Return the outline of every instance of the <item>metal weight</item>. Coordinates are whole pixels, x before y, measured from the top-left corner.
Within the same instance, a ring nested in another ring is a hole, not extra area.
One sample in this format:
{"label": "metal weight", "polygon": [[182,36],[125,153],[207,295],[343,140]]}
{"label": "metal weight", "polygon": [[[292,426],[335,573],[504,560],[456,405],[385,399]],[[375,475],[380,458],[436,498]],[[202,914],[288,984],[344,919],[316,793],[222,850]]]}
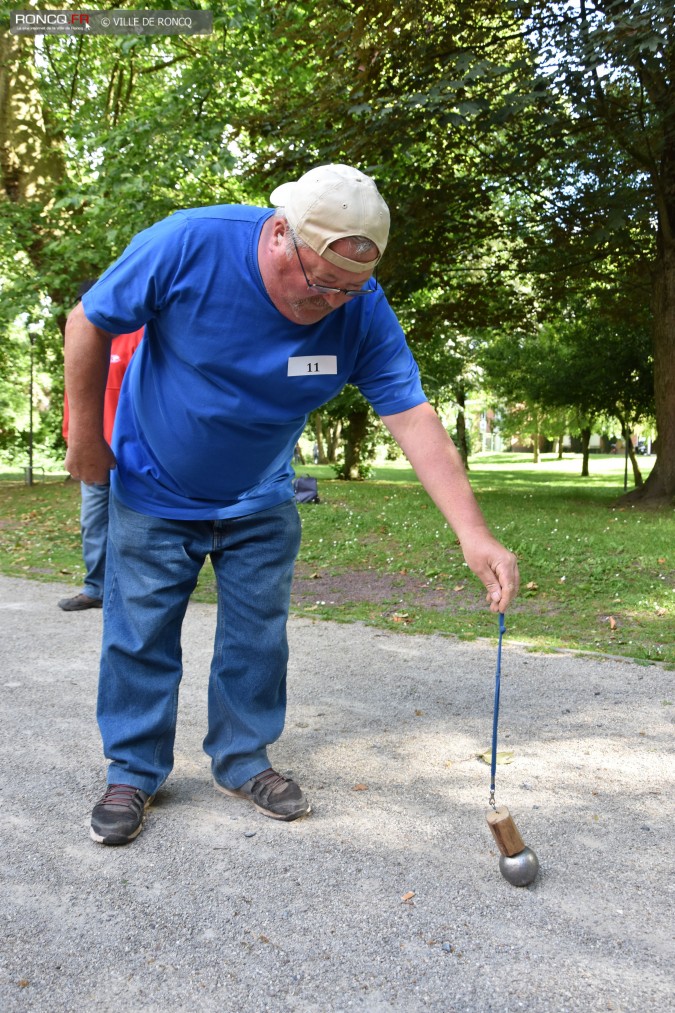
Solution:
{"label": "metal weight", "polygon": [[514,856],[500,855],[499,866],[501,874],[512,886],[526,886],[533,882],[537,875],[539,868],[539,863],[535,852],[530,847],[526,847]]}

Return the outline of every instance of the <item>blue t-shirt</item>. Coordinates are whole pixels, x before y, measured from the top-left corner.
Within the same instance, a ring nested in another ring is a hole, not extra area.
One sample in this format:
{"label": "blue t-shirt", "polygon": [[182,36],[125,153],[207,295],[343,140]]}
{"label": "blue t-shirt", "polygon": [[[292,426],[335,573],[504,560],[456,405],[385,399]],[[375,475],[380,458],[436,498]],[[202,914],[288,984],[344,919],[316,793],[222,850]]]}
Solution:
{"label": "blue t-shirt", "polygon": [[285,319],[270,300],[260,275],[257,253],[260,230],[272,211],[252,207],[222,205],[178,212],[137,235],[122,255],[82,298],[85,315],[94,325],[113,333],[125,333],[146,325],[146,335],[127,370],[118,407],[113,445],[118,464],[112,475],[113,492],[128,506],[141,513],[177,519],[212,519],[247,515],[292,498],[292,453],[310,412],[331,399],[349,382],[357,386],[379,414],[399,413],[425,401],[418,370],[397,320],[380,288],[373,296],[351,300],[316,324],[304,326]]}

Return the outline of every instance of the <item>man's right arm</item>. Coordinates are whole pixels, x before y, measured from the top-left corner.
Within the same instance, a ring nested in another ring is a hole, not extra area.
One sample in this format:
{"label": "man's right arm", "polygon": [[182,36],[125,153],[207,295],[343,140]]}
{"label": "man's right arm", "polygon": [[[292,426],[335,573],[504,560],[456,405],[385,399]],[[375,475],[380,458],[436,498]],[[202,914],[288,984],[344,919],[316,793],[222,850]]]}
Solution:
{"label": "man's right arm", "polygon": [[109,471],[115,467],[115,458],[103,435],[103,411],[106,382],[110,358],[110,346],[113,336],[89,323],[80,302],[68,317],[65,333],[65,379],[70,415],[66,468],[73,478],[89,484],[94,483],[105,484],[109,482]]}

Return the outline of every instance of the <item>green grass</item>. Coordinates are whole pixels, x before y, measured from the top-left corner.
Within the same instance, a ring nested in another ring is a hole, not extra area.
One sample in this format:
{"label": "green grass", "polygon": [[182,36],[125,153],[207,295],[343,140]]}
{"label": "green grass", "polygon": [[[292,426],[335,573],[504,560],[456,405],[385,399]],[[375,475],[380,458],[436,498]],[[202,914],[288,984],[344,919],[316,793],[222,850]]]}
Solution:
{"label": "green grass", "polygon": [[[540,649],[565,647],[675,663],[675,514],[671,511],[656,513],[611,507],[623,490],[623,461],[612,456],[591,458],[591,478],[580,479],[580,458],[569,455],[561,462],[549,455],[537,466],[528,454],[475,457],[471,462],[471,480],[492,531],[519,556],[522,584],[520,599],[509,615],[509,635]],[[432,581],[448,589],[448,610],[417,608],[414,593],[403,591],[398,603],[409,632],[444,632],[466,637],[494,635],[496,619],[483,607],[483,590],[467,569],[456,541],[408,468],[392,467],[377,469],[373,482],[354,484],[320,480],[321,506],[303,508],[304,532],[302,558],[315,570],[372,569]],[[387,626],[397,619],[390,609],[360,606],[314,610],[336,618],[360,618]]]}
{"label": "green grass", "polygon": [[[590,479],[579,478],[580,458],[568,454],[562,462],[548,455],[536,466],[529,455],[507,454],[472,458],[470,478],[491,528],[499,538],[519,555],[522,583],[521,595],[508,617],[509,636],[540,650],[562,647],[675,663],[675,512],[622,509],[611,506],[623,490],[623,459],[615,457],[592,456]],[[334,604],[318,601],[297,610],[302,614],[348,621],[360,620],[413,633],[447,633],[462,637],[495,636],[496,620],[483,603],[483,590],[465,565],[455,538],[407,466],[397,463],[378,468],[370,482],[349,484],[335,480],[331,467],[307,466],[298,470],[319,477],[322,504],[302,506],[303,536],[299,567],[304,574],[351,575],[372,573],[394,575],[397,596],[384,603],[351,601],[344,595]],[[79,528],[79,487],[55,477],[28,487],[16,476],[0,476],[0,569],[4,574],[48,580],[82,581]],[[442,589],[449,605],[445,608],[422,606],[419,587]],[[202,602],[214,599],[213,573],[207,566],[195,595]],[[641,460],[645,474],[652,459]]]}

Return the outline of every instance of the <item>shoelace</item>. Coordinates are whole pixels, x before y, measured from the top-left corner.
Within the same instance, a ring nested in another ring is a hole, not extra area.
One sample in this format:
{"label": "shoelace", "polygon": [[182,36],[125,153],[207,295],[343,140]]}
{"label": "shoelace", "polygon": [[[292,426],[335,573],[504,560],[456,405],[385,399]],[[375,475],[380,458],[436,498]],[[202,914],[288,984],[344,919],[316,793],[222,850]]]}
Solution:
{"label": "shoelace", "polygon": [[104,795],[97,804],[104,806],[127,806],[136,801],[143,803],[139,795],[137,797],[138,788],[132,785],[120,784],[110,784]]}
{"label": "shoelace", "polygon": [[268,796],[279,787],[285,786],[291,779],[277,773],[274,769],[270,768],[266,771],[264,771],[254,779],[252,790],[255,790],[256,786],[260,785],[266,789]]}

